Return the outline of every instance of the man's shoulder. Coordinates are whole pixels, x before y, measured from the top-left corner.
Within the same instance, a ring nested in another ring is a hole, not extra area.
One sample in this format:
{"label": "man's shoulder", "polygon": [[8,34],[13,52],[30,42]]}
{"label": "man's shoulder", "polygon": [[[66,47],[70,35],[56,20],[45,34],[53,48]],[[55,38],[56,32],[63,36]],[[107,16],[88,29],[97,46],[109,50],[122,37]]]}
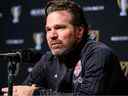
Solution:
{"label": "man's shoulder", "polygon": [[51,55],[53,54],[49,51],[48,51],[44,53],[41,58],[35,65],[35,69],[40,68],[38,69],[43,68],[43,69],[46,68],[50,63],[51,65],[51,63],[54,59],[54,55]]}
{"label": "man's shoulder", "polygon": [[50,51],[46,51],[42,56],[40,60],[41,61],[46,61],[44,62],[49,61],[52,59],[53,59],[54,56]]}
{"label": "man's shoulder", "polygon": [[114,57],[118,58],[116,54],[116,52],[113,52],[115,51],[108,46],[102,42],[92,41],[91,41],[87,43],[86,44],[82,50],[81,55],[82,58],[81,59],[85,61],[85,60],[94,59],[92,60],[98,59],[96,60],[100,59],[99,60],[107,59],[113,57]]}
{"label": "man's shoulder", "polygon": [[97,52],[95,53],[100,52],[109,52],[110,53],[114,51],[109,47],[109,46],[102,42],[98,41],[91,40],[87,42],[83,48],[82,52],[83,51],[82,53],[89,53],[89,54],[93,52]]}
{"label": "man's shoulder", "polygon": [[[88,43],[87,44],[84,49],[84,52],[82,52],[81,61],[84,62],[83,65],[85,65],[89,68],[93,67],[91,66],[100,67],[105,65],[109,66],[107,65],[112,65],[118,63],[119,63],[118,57],[112,49],[105,44],[101,42],[96,42],[98,41],[94,42],[96,41],[92,41]],[[86,64],[84,63],[86,62]]]}

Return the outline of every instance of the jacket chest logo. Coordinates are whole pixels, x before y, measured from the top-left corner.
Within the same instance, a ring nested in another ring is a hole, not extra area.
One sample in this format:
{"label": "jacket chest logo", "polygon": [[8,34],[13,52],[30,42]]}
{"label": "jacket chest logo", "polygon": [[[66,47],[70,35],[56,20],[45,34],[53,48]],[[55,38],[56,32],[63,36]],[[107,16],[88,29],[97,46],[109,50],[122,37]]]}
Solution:
{"label": "jacket chest logo", "polygon": [[81,61],[82,60],[79,60],[76,65],[74,69],[74,76],[77,77],[79,76],[82,70]]}

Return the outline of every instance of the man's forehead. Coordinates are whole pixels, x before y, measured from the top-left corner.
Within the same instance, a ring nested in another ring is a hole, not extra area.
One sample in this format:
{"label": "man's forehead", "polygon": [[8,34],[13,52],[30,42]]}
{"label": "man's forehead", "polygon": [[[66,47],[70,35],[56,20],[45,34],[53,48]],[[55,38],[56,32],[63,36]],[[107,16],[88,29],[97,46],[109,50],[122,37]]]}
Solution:
{"label": "man's forehead", "polygon": [[57,11],[50,13],[47,17],[46,22],[46,26],[47,24],[60,23],[71,23],[72,19],[72,17],[70,13],[66,11]]}
{"label": "man's forehead", "polygon": [[55,17],[59,18],[57,17],[63,18],[67,18],[71,19],[72,17],[72,15],[70,14],[71,13],[65,10],[60,10],[62,11],[55,11],[48,14],[47,19],[50,17],[51,18],[52,17],[54,17],[57,18]]}

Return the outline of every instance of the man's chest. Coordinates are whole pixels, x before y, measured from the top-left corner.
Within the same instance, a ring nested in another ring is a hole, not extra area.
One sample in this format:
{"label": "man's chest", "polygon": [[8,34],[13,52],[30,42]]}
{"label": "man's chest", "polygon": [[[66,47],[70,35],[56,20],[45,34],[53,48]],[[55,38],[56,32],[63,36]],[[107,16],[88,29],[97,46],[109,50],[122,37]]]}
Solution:
{"label": "man's chest", "polygon": [[67,91],[65,92],[72,91],[72,84],[73,86],[72,81],[73,69],[67,69],[64,65],[60,66],[56,65],[57,66],[50,66],[52,67],[48,69],[47,72],[47,79],[48,87],[53,89],[57,91],[63,92]]}

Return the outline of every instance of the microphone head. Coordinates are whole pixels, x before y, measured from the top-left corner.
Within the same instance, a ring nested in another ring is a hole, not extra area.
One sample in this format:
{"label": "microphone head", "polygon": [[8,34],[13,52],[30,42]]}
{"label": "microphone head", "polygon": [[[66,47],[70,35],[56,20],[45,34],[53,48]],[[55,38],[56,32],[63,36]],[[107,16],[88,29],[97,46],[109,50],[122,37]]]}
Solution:
{"label": "microphone head", "polygon": [[22,63],[20,62],[25,63],[35,63],[40,59],[42,55],[41,51],[36,50],[31,48],[27,49],[25,49],[13,50],[12,52],[8,53],[0,53],[0,58],[9,59],[11,60],[12,59],[17,62]]}
{"label": "microphone head", "polygon": [[0,58],[5,59],[11,60],[12,61],[13,60],[17,62],[21,62],[21,56],[20,52],[13,52],[11,53],[0,53]]}

